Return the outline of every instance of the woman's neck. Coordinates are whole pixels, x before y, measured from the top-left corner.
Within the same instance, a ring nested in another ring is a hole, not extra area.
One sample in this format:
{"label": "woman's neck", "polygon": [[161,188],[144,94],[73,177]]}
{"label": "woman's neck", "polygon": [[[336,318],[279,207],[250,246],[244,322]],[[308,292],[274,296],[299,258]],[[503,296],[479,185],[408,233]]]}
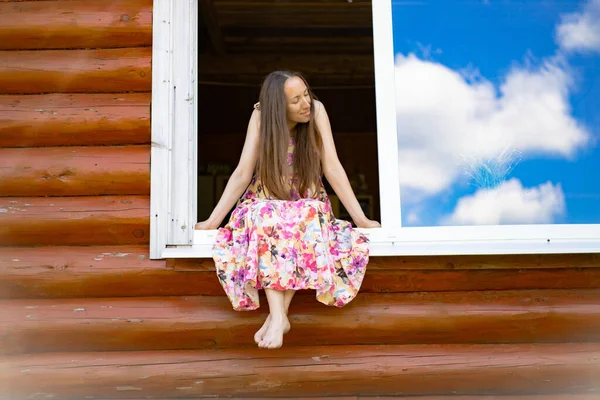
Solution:
{"label": "woman's neck", "polygon": [[293,125],[295,126],[289,128],[290,136],[295,137],[295,136],[297,132],[297,125]]}
{"label": "woman's neck", "polygon": [[290,132],[294,130],[295,130],[296,126],[297,126],[297,122],[291,121],[288,120],[287,125],[288,123],[288,127],[290,131]]}

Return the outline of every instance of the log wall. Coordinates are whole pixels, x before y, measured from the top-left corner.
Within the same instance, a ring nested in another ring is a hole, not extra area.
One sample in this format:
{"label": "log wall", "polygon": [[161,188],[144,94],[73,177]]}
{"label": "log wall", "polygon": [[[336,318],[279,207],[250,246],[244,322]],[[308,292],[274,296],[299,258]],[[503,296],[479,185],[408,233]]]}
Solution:
{"label": "log wall", "polygon": [[7,246],[142,244],[148,244],[149,214],[149,182],[152,0],[89,1],[58,0],[0,2],[0,195],[3,224],[0,230],[0,244]]}
{"label": "log wall", "polygon": [[[593,399],[600,391],[600,255],[561,255],[437,257],[372,257],[360,296],[344,309],[325,308],[309,293],[299,293],[291,308],[292,331],[286,336],[283,350],[268,352],[256,348],[252,336],[267,315],[266,303],[255,313],[233,313],[215,276],[212,259],[152,261],[148,260],[152,0],[72,0],[0,1],[0,399],[61,398],[135,399],[160,398],[337,396],[351,400],[364,396],[460,396],[455,399],[471,399],[486,395],[504,395],[503,399]],[[205,6],[250,7],[250,2],[198,0]],[[287,2],[278,2],[279,11],[294,10]],[[368,1],[354,0],[361,8]],[[326,0],[310,2],[316,7]]]}

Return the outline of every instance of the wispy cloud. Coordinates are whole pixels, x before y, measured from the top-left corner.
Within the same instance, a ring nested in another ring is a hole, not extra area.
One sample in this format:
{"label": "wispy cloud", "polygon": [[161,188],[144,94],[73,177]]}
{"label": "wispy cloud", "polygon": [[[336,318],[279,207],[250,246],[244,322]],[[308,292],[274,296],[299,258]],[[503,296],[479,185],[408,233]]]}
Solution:
{"label": "wispy cloud", "polygon": [[397,119],[399,134],[399,163],[401,184],[403,189],[403,202],[418,201],[424,196],[433,196],[448,188],[463,176],[467,167],[463,162],[465,158],[483,160],[496,158],[508,149],[517,151],[525,157],[532,154],[541,154],[569,158],[590,140],[590,133],[570,115],[569,93],[572,82],[567,67],[560,58],[547,59],[538,68],[527,65],[513,67],[498,89],[488,80],[471,72],[466,76],[439,63],[421,59],[413,54],[396,56]]}
{"label": "wispy cloud", "polygon": [[561,48],[566,51],[589,52],[600,52],[600,0],[590,0],[584,6],[581,11],[564,15],[561,22],[556,29],[556,39]]}
{"label": "wispy cloud", "polygon": [[565,197],[560,185],[554,185],[550,182],[531,188],[525,188],[518,179],[513,178],[495,189],[480,189],[474,194],[460,198],[455,209],[452,214],[443,218],[441,222],[448,225],[477,225],[510,224],[553,223],[557,217],[562,216],[565,212]]}
{"label": "wispy cloud", "polygon": [[396,88],[400,178],[404,204],[416,203],[427,197],[432,197],[448,189],[465,176],[474,166],[465,164],[465,160],[495,160],[507,151],[515,151],[524,158],[538,155],[573,159],[580,149],[592,143],[592,134],[571,115],[570,97],[574,88],[573,76],[567,61],[568,51],[600,50],[600,0],[590,0],[576,13],[563,16],[556,28],[556,40],[560,47],[555,55],[535,63],[526,53],[524,61],[510,69],[498,86],[480,74],[476,67],[470,66],[461,70],[453,70],[429,57],[430,53],[396,55]]}

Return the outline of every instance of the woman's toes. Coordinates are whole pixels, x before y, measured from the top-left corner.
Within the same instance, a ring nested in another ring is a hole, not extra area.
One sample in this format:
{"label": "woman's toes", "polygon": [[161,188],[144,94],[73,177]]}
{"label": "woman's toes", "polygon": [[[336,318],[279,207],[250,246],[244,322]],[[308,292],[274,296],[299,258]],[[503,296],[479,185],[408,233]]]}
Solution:
{"label": "woman's toes", "polygon": [[255,342],[258,344],[263,340],[264,336],[268,329],[270,322],[270,314],[266,319],[263,325],[256,333],[254,337]]}
{"label": "woman's toes", "polygon": [[289,328],[289,321],[285,315],[281,316],[272,317],[270,321],[269,326],[264,336],[262,341],[260,342],[259,347],[273,349],[281,347],[283,343],[283,336]]}

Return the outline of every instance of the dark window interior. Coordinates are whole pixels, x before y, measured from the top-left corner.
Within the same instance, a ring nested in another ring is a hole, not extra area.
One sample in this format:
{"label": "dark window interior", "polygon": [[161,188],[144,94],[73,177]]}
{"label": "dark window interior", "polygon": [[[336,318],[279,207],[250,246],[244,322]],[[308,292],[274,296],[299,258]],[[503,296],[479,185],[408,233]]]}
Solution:
{"label": "dark window interior", "polygon": [[[198,221],[207,218],[219,199],[229,176],[239,160],[252,107],[257,100],[262,79],[270,72],[277,69],[288,69],[303,72],[318,98],[324,103],[330,118],[338,155],[369,218],[379,219],[379,198],[377,154],[371,2],[358,0],[284,1],[240,2],[199,0],[199,59],[198,168]],[[337,218],[350,219],[333,191],[325,181]]]}

